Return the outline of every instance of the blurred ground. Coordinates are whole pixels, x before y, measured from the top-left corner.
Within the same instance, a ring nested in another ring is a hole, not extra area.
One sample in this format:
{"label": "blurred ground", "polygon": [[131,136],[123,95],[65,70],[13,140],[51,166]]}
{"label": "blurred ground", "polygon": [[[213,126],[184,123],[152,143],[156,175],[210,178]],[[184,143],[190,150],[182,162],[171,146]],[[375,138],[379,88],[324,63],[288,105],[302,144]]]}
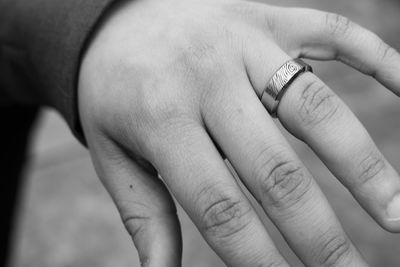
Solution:
{"label": "blurred ground", "polygon": [[[40,123],[31,154],[31,163],[27,171],[27,175],[14,248],[13,267],[78,267],[139,266],[135,250],[119,219],[117,212],[108,196],[95,175],[87,152],[73,139],[66,126],[56,114],[46,110]],[[355,112],[370,132],[379,147],[396,168],[400,171],[400,101],[373,80],[337,63],[313,63],[317,74],[333,88]],[[351,238],[371,264],[376,267],[393,267],[400,266],[400,235],[389,234],[379,228],[348,194],[304,145],[288,137],[301,157],[317,179]],[[378,33],[382,38],[400,50],[400,2],[396,0],[320,0],[274,1],[268,3],[312,7],[340,13]],[[184,266],[199,267],[214,266],[224,266],[214,253],[209,249],[185,214],[179,209],[184,238]],[[266,224],[279,247],[295,266],[302,266],[288,249],[271,224],[266,220]]]}

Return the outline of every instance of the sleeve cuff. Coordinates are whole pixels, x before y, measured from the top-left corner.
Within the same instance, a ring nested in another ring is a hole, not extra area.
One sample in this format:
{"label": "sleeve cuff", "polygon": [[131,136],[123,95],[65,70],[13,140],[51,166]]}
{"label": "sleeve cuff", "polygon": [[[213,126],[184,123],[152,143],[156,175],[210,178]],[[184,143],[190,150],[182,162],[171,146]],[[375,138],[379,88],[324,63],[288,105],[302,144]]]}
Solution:
{"label": "sleeve cuff", "polygon": [[0,30],[0,44],[13,47],[24,56],[16,57],[15,61],[24,61],[13,64],[24,66],[24,76],[29,78],[31,82],[27,95],[32,95],[32,90],[40,103],[51,106],[57,109],[67,121],[75,135],[84,145],[86,143],[80,125],[77,104],[77,83],[81,58],[89,38],[103,14],[117,0],[4,0],[0,5],[4,5],[5,14],[0,21],[4,23]]}

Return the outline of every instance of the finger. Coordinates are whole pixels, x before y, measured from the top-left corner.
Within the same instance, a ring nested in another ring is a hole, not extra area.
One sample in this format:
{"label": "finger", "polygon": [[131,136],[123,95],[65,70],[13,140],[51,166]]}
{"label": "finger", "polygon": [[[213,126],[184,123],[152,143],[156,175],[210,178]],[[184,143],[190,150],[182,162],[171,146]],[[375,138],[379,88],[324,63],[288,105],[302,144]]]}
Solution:
{"label": "finger", "polygon": [[[229,92],[216,99],[204,109],[204,119],[208,130],[219,144],[224,152],[239,174],[241,178],[286,239],[291,247],[307,266],[367,266],[354,246],[344,232],[326,199],[311,175],[281,134],[260,102],[250,85],[246,75],[237,73],[236,77],[242,77],[241,82],[230,83]],[[282,59],[285,55],[278,49],[273,50],[269,47],[266,52]],[[260,66],[258,61],[259,57],[255,55],[254,60],[249,64],[249,69],[253,69],[251,65]],[[270,66],[271,70],[277,68],[264,61],[266,66]],[[250,51],[260,51],[261,47],[256,47]]]}
{"label": "finger", "polygon": [[[331,170],[354,194],[362,206],[385,228],[392,231],[399,231],[400,217],[400,208],[399,185],[400,181],[397,173],[381,154],[361,124],[346,106],[319,80],[309,78],[304,83],[300,81],[311,75],[307,74],[297,79],[303,88],[290,90],[285,95],[279,110],[279,116],[284,125],[296,136],[306,141],[323,160]],[[279,12],[280,16],[273,17],[275,25],[280,25],[276,30],[291,32],[278,40],[281,45],[290,44],[285,50],[293,52],[293,56],[301,56],[317,59],[338,59],[374,77],[398,94],[400,87],[400,56],[374,34],[338,15],[307,9],[286,9],[272,10],[264,8],[263,14]],[[258,91],[263,89],[259,84],[267,84],[267,77],[258,81]],[[254,72],[266,71],[265,66]],[[299,27],[306,30],[298,31]]]}
{"label": "finger", "polygon": [[103,183],[113,199],[120,213],[123,222],[128,232],[131,236],[138,251],[142,266],[148,267],[169,266],[173,267],[181,266],[182,243],[181,238],[180,226],[174,203],[165,186],[157,176],[156,172],[150,168],[146,169],[134,162],[121,150],[115,145],[108,142],[104,142],[101,147],[95,148],[91,146],[92,158],[97,171]]}
{"label": "finger", "polygon": [[287,51],[293,51],[296,56],[320,60],[339,60],[368,75],[372,76],[400,97],[400,54],[393,48],[386,43],[374,33],[354,23],[347,18],[337,14],[330,13],[309,9],[293,8],[291,9],[282,9],[277,18],[278,22],[283,28],[278,29],[283,31],[288,30],[289,34],[283,42],[290,44]]}
{"label": "finger", "polygon": [[161,130],[149,144],[151,144],[146,150],[150,151],[150,158],[177,199],[192,219],[206,240],[228,266],[288,266],[273,244],[263,225],[247,199],[241,191],[205,130],[195,122],[183,122],[184,126],[175,124]]}
{"label": "finger", "polygon": [[278,116],[283,124],[292,134],[305,141],[323,161],[331,171],[352,193],[364,208],[385,228],[391,231],[400,231],[400,178],[398,174],[379,151],[364,127],[350,110],[324,83],[310,72],[299,77],[290,87],[281,100],[278,110]]}

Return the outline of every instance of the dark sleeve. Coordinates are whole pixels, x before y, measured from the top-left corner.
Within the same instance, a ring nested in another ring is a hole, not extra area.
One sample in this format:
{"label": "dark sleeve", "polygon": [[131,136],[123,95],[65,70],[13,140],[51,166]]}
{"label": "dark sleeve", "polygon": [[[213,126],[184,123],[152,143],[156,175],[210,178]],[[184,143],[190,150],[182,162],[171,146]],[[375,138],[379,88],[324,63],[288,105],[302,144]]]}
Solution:
{"label": "dark sleeve", "polygon": [[105,11],[115,0],[0,0],[0,104],[7,102],[14,102],[39,105],[47,105],[53,107],[60,112],[79,139],[83,142],[83,137],[80,130],[77,108],[77,78],[79,70],[80,58],[86,42],[96,23]]}

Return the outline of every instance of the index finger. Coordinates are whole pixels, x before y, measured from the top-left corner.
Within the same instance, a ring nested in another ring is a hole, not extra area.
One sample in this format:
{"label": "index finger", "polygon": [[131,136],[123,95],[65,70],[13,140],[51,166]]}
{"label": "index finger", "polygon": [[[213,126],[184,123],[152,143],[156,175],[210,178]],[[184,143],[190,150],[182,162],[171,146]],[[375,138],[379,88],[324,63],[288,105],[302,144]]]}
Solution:
{"label": "index finger", "polygon": [[289,266],[274,245],[257,214],[229,171],[205,129],[196,122],[184,122],[182,126],[174,123],[173,127],[166,127],[159,132],[146,145],[149,152],[149,159],[154,165],[175,197],[192,219],[207,242],[228,266],[276,266],[285,267]]}

